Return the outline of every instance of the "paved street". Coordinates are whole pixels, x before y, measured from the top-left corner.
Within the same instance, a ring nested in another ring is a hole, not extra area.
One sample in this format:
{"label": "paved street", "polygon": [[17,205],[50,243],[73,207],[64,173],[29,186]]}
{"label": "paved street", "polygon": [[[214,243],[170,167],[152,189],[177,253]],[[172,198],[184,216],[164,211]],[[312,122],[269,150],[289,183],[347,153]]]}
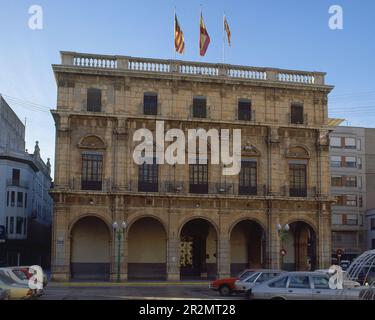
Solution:
{"label": "paved street", "polygon": [[[213,291],[208,288],[208,283],[172,283],[140,282],[120,284],[112,283],[72,283],[66,284],[52,283],[46,288],[45,295],[39,298],[41,300],[99,300],[143,299],[148,299],[153,300],[158,299],[162,300],[167,299],[223,299],[217,292]],[[228,299],[244,299],[240,296],[233,296]]]}

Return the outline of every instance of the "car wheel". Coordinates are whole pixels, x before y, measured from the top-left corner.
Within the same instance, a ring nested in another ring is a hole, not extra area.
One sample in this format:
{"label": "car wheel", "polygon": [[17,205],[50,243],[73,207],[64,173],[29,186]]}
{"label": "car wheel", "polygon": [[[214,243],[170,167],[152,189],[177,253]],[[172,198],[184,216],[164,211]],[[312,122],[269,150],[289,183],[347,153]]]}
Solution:
{"label": "car wheel", "polygon": [[232,292],[231,293],[231,289],[228,286],[224,285],[225,286],[221,286],[219,290],[220,295],[223,296],[230,296]]}

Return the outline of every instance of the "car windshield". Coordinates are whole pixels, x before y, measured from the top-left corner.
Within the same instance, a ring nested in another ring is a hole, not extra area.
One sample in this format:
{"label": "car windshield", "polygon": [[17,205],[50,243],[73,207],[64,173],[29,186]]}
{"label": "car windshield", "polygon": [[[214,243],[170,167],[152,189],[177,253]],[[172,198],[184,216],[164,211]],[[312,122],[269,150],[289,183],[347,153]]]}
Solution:
{"label": "car windshield", "polygon": [[238,276],[240,280],[244,280],[251,275],[255,273],[254,271],[246,271],[242,273]]}
{"label": "car windshield", "polygon": [[14,282],[5,275],[3,271],[0,271],[0,282],[2,282],[7,285],[12,285]]}
{"label": "car windshield", "polygon": [[255,281],[257,278],[259,274],[260,273],[254,273],[250,275],[250,276],[243,280],[244,281],[249,283],[254,282],[255,282]]}
{"label": "car windshield", "polygon": [[21,280],[28,280],[24,272],[23,272],[19,270],[13,270],[13,273]]}

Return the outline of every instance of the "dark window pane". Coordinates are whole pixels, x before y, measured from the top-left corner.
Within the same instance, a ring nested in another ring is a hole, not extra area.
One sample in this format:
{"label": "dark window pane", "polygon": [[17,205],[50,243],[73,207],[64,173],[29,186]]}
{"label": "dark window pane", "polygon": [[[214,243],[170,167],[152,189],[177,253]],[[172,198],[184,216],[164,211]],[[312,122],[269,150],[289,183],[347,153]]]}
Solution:
{"label": "dark window pane", "polygon": [[87,92],[87,111],[96,112],[101,112],[102,102],[102,94],[100,89],[88,89]]}
{"label": "dark window pane", "polygon": [[158,192],[158,166],[156,163],[156,158],[153,159],[153,164],[149,164],[145,163],[139,166],[138,185],[138,190],[141,192]]}
{"label": "dark window pane", "polygon": [[22,234],[22,232],[23,218],[21,217],[17,217],[16,220],[16,234]]}
{"label": "dark window pane", "polygon": [[147,93],[145,94],[144,95],[144,114],[147,115],[157,115],[157,95],[152,93]]}
{"label": "dark window pane", "polygon": [[303,124],[304,122],[303,106],[301,105],[291,105],[291,123],[294,124]]}
{"label": "dark window pane", "polygon": [[13,234],[14,230],[14,217],[10,217],[10,229],[9,227],[10,231],[10,234]]}
{"label": "dark window pane", "polygon": [[246,195],[256,195],[257,193],[257,163],[254,161],[242,161],[241,164],[241,170],[239,176],[239,194]]}
{"label": "dark window pane", "polygon": [[194,98],[193,101],[193,117],[200,118],[205,118],[207,117],[207,113],[206,98],[200,97],[198,98]]}
{"label": "dark window pane", "polygon": [[12,172],[12,185],[15,186],[19,186],[20,184],[20,170],[18,169],[13,169]]}
{"label": "dark window pane", "polygon": [[18,192],[17,195],[17,207],[23,207],[23,194],[22,192]]}
{"label": "dark window pane", "polygon": [[290,196],[299,197],[306,197],[307,195],[306,169],[306,165],[304,164],[290,164],[289,167],[289,178]]}
{"label": "dark window pane", "polygon": [[289,287],[289,288],[304,289],[309,289],[310,287],[309,277],[307,276],[293,276],[290,278]]}
{"label": "dark window pane", "polygon": [[[189,166],[189,192],[192,193],[199,193],[204,194],[208,193],[208,165],[206,164],[192,164],[190,165]],[[197,158],[197,162],[199,161]]]}
{"label": "dark window pane", "polygon": [[238,104],[238,120],[242,120],[249,121],[251,120],[251,102],[249,101],[239,101]]}
{"label": "dark window pane", "polygon": [[103,164],[102,155],[90,154],[84,154],[82,157],[82,190],[102,190],[102,166]]}
{"label": "dark window pane", "polygon": [[11,207],[14,207],[15,205],[15,193],[13,190],[11,193]]}

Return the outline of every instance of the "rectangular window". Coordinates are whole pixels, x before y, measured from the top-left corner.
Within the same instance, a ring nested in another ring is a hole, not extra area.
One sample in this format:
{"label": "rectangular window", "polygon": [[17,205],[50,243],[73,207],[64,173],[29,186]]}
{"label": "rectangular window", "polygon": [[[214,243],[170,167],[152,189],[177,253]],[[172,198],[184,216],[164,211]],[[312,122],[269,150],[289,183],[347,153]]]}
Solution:
{"label": "rectangular window", "polygon": [[15,186],[19,186],[20,184],[20,170],[18,169],[12,169],[12,185]]}
{"label": "rectangular window", "polygon": [[25,200],[24,207],[27,208],[28,196],[27,192],[26,194],[25,192]]}
{"label": "rectangular window", "polygon": [[102,155],[94,154],[83,154],[82,159],[82,190],[102,190],[102,171],[103,159]]}
{"label": "rectangular window", "polygon": [[345,182],[346,180],[345,186],[348,187],[357,187],[357,177],[355,176],[346,176],[345,179],[346,177]]}
{"label": "rectangular window", "polygon": [[331,176],[331,186],[337,187],[341,187],[342,185],[342,176]]}
{"label": "rectangular window", "polygon": [[5,233],[8,234],[8,226],[9,220],[8,222],[9,219],[7,215],[5,225]]}
{"label": "rectangular window", "polygon": [[346,157],[345,158],[345,167],[352,168],[356,168],[357,164],[356,163],[356,157],[352,156]]}
{"label": "rectangular window", "polygon": [[304,119],[303,106],[298,104],[292,104],[291,107],[291,123],[294,124],[302,124],[304,123]]}
{"label": "rectangular window", "polygon": [[13,191],[11,191],[11,207],[14,207],[15,205],[15,192]]}
{"label": "rectangular window", "polygon": [[194,97],[193,100],[193,117],[198,118],[206,118],[207,116],[207,102],[205,97]]}
{"label": "rectangular window", "polygon": [[361,149],[361,140],[359,139],[357,139],[357,150],[360,151]]}
{"label": "rectangular window", "polygon": [[22,208],[23,206],[23,192],[17,192],[17,207],[18,207]]}
{"label": "rectangular window", "polygon": [[16,220],[16,234],[22,234],[22,232],[23,218],[21,217],[17,217]]}
{"label": "rectangular window", "polygon": [[354,138],[345,138],[344,140],[345,144],[345,148],[348,149],[356,149],[356,139]]}
{"label": "rectangular window", "polygon": [[208,165],[206,164],[200,164],[196,163],[198,164],[193,164],[189,165],[189,191],[190,193],[194,193],[207,194],[208,192]]}
{"label": "rectangular window", "polygon": [[342,165],[342,161],[340,160],[342,160],[340,156],[331,156],[330,159],[330,163],[331,167],[341,167]]}
{"label": "rectangular window", "polygon": [[289,190],[290,196],[297,197],[306,197],[307,195],[307,191],[306,170],[306,165],[304,164],[289,164]]}
{"label": "rectangular window", "polygon": [[330,146],[334,148],[341,148],[342,146],[342,142],[341,137],[330,137]]}
{"label": "rectangular window", "polygon": [[346,225],[358,225],[358,217],[355,215],[346,214],[344,220]]}
{"label": "rectangular window", "polygon": [[251,121],[251,101],[249,100],[240,100],[238,103],[238,120]]}
{"label": "rectangular window", "polygon": [[371,218],[371,230],[375,230],[375,218]]}
{"label": "rectangular window", "polygon": [[363,158],[359,157],[357,159],[357,167],[358,169],[362,169],[362,159]]}
{"label": "rectangular window", "polygon": [[7,191],[7,197],[6,195],[7,199],[6,202],[7,200],[7,207],[9,207],[9,193],[11,192]]}
{"label": "rectangular window", "polygon": [[101,112],[102,104],[102,93],[100,89],[90,88],[88,89],[87,90],[87,111],[94,112]]}
{"label": "rectangular window", "polygon": [[27,231],[27,219],[25,216],[24,221],[24,226],[23,227],[24,235],[26,235]]}
{"label": "rectangular window", "polygon": [[241,163],[241,170],[239,176],[239,194],[242,195],[256,195],[257,193],[257,162],[253,161],[249,161],[243,160]]}
{"label": "rectangular window", "polygon": [[138,186],[138,190],[141,192],[158,192],[158,166],[156,163],[156,158],[154,158],[153,163],[154,164],[147,164],[145,163],[139,166]]}
{"label": "rectangular window", "polygon": [[10,217],[10,227],[9,225],[10,234],[13,234],[14,232],[14,217]]}
{"label": "rectangular window", "polygon": [[157,111],[158,103],[157,94],[155,93],[145,93],[144,96],[144,114],[147,115],[157,115],[158,109]]}
{"label": "rectangular window", "polygon": [[346,195],[345,198],[346,198],[345,203],[346,206],[357,206],[357,196],[355,195]]}

